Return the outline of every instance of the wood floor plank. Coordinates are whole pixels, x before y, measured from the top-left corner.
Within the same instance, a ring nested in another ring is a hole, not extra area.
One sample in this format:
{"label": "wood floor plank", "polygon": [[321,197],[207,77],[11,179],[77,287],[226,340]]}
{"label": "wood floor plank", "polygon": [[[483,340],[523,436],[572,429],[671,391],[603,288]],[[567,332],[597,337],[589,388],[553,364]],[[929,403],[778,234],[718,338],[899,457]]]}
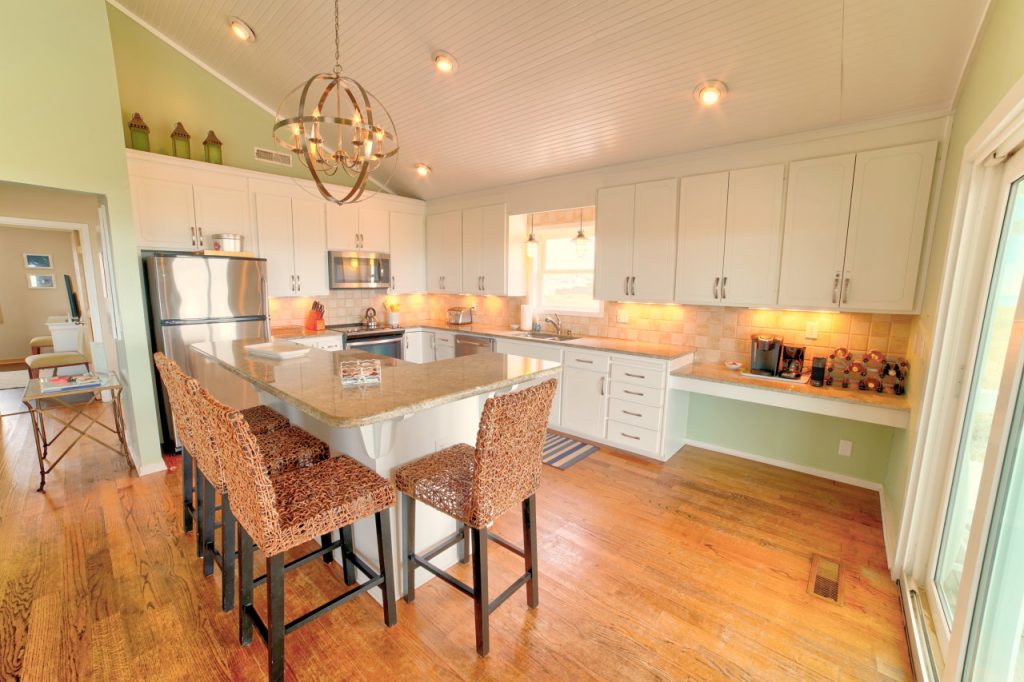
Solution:
{"label": "wood floor plank", "polygon": [[[911,678],[897,593],[886,568],[878,493],[690,447],[664,464],[602,449],[566,472],[545,466],[538,501],[541,606],[531,611],[519,593],[493,614],[491,654],[483,659],[475,654],[472,602],[436,579],[419,588],[415,604],[398,603],[398,626],[384,628],[380,607],[366,595],[287,636],[287,678],[364,680],[493,679],[897,680]],[[137,478],[118,456],[94,443],[82,442],[48,478],[47,492],[37,494],[38,474],[27,416],[12,416],[0,421],[0,605],[0,679],[48,679],[159,680],[176,678],[261,679],[266,675],[266,649],[259,638],[248,648],[237,644],[237,614],[220,611],[220,577],[203,577],[192,537],[180,533],[180,473],[172,456],[168,473]],[[288,576],[287,612],[293,616],[342,591],[338,566],[313,562]],[[811,559],[816,553],[841,562],[843,604],[831,604],[806,592]],[[522,559],[496,547],[491,553],[491,585],[504,586],[522,573]],[[495,532],[521,543],[520,518],[511,513],[496,521]],[[452,571],[466,581],[471,577],[467,564]],[[257,590],[256,607],[265,609],[265,590]]]}

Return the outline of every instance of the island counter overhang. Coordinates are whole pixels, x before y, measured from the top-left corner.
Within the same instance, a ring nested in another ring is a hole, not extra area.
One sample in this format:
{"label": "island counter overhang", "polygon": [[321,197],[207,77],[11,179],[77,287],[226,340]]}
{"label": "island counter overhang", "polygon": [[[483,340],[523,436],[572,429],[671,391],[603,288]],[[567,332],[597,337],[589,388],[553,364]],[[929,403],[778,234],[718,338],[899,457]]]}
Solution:
{"label": "island counter overhang", "polygon": [[[254,340],[193,343],[190,372],[216,396],[225,371],[233,380],[241,379],[255,390],[254,399],[284,414],[293,423],[328,443],[334,454],[345,454],[391,480],[393,468],[457,443],[475,444],[482,409],[487,398],[561,376],[561,363],[498,353],[479,354],[422,364],[416,364],[354,350],[328,351],[313,348],[304,358],[273,360],[251,356],[243,348]],[[416,551],[425,551],[455,532],[455,520],[423,504],[417,506]],[[380,385],[342,388],[338,372],[340,361],[363,359],[381,359],[382,377]],[[361,558],[377,570],[376,537],[372,517],[354,523],[354,546]],[[402,529],[400,515],[392,511],[395,575],[404,581],[398,544]],[[459,560],[455,546],[436,556],[433,562],[445,569]],[[433,577],[428,571],[417,571],[417,586]],[[380,596],[376,590],[370,592],[379,602]]]}

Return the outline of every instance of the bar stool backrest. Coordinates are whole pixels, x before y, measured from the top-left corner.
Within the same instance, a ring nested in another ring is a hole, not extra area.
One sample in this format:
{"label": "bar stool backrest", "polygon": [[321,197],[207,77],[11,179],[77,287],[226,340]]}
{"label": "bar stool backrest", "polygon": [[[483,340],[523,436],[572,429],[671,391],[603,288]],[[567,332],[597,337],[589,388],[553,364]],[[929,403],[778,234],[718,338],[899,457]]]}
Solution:
{"label": "bar stool backrest", "polygon": [[478,528],[486,527],[498,516],[508,511],[536,492],[541,474],[543,446],[552,402],[557,382],[552,379],[533,387],[489,399],[485,403],[478,431],[468,520],[471,526]]}
{"label": "bar stool backrest", "polygon": [[232,512],[267,557],[289,548],[282,532],[273,485],[258,444],[241,412],[220,402],[204,389],[198,388],[196,402],[201,414],[200,427],[212,442],[218,453],[222,471],[231,502]]}
{"label": "bar stool backrest", "polygon": [[197,453],[197,444],[187,414],[188,410],[184,398],[184,380],[187,378],[176,363],[161,352],[155,352],[154,360],[167,394],[170,405],[176,431],[186,450],[194,456],[198,454],[202,457],[202,453]]}

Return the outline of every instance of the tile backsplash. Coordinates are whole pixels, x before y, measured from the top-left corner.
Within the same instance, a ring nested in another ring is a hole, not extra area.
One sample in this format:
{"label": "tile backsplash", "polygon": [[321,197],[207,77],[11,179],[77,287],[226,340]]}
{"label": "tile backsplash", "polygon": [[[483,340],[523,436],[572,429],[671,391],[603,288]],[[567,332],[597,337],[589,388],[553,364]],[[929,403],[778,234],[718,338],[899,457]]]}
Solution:
{"label": "tile backsplash", "polygon": [[[767,333],[781,335],[788,344],[807,346],[807,357],[827,355],[836,347],[844,346],[859,354],[877,348],[889,355],[906,357],[913,316],[902,315],[816,312],[733,308],[668,304],[648,304],[607,302],[601,316],[561,316],[564,327],[578,334],[695,347],[697,362],[749,361],[750,334]],[[519,308],[526,300],[521,298],[421,294],[386,297],[383,293],[368,290],[338,292],[316,299],[325,305],[327,323],[360,322],[367,307],[374,306],[383,320],[385,299],[399,302],[403,321],[446,319],[446,309],[453,306],[475,306],[474,320],[480,324],[500,326],[519,323]],[[314,298],[273,298],[270,302],[272,326],[302,325]],[[807,339],[808,325],[817,324],[817,339]]]}

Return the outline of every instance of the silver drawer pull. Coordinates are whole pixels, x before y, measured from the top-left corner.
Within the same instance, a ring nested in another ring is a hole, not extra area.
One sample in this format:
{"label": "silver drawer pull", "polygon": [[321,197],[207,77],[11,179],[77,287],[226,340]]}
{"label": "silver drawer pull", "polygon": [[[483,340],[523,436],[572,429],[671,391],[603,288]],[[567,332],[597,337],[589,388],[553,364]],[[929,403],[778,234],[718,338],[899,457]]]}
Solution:
{"label": "silver drawer pull", "polygon": [[583,359],[578,359],[577,357],[576,362],[587,364],[593,364],[595,363],[591,360]]}
{"label": "silver drawer pull", "polygon": [[631,435],[626,433],[620,432],[620,436],[621,435],[628,438],[636,440],[640,440],[642,439],[638,436]]}
{"label": "silver drawer pull", "polygon": [[625,372],[624,375],[630,377],[635,378],[644,379],[647,377],[644,375],[640,375],[627,372]]}
{"label": "silver drawer pull", "polygon": [[623,392],[630,395],[641,396],[641,397],[645,395],[645,393],[632,391],[623,389]]}
{"label": "silver drawer pull", "polygon": [[639,418],[642,418],[643,415],[639,413],[632,412],[624,410],[622,410],[622,413],[631,416]]}

